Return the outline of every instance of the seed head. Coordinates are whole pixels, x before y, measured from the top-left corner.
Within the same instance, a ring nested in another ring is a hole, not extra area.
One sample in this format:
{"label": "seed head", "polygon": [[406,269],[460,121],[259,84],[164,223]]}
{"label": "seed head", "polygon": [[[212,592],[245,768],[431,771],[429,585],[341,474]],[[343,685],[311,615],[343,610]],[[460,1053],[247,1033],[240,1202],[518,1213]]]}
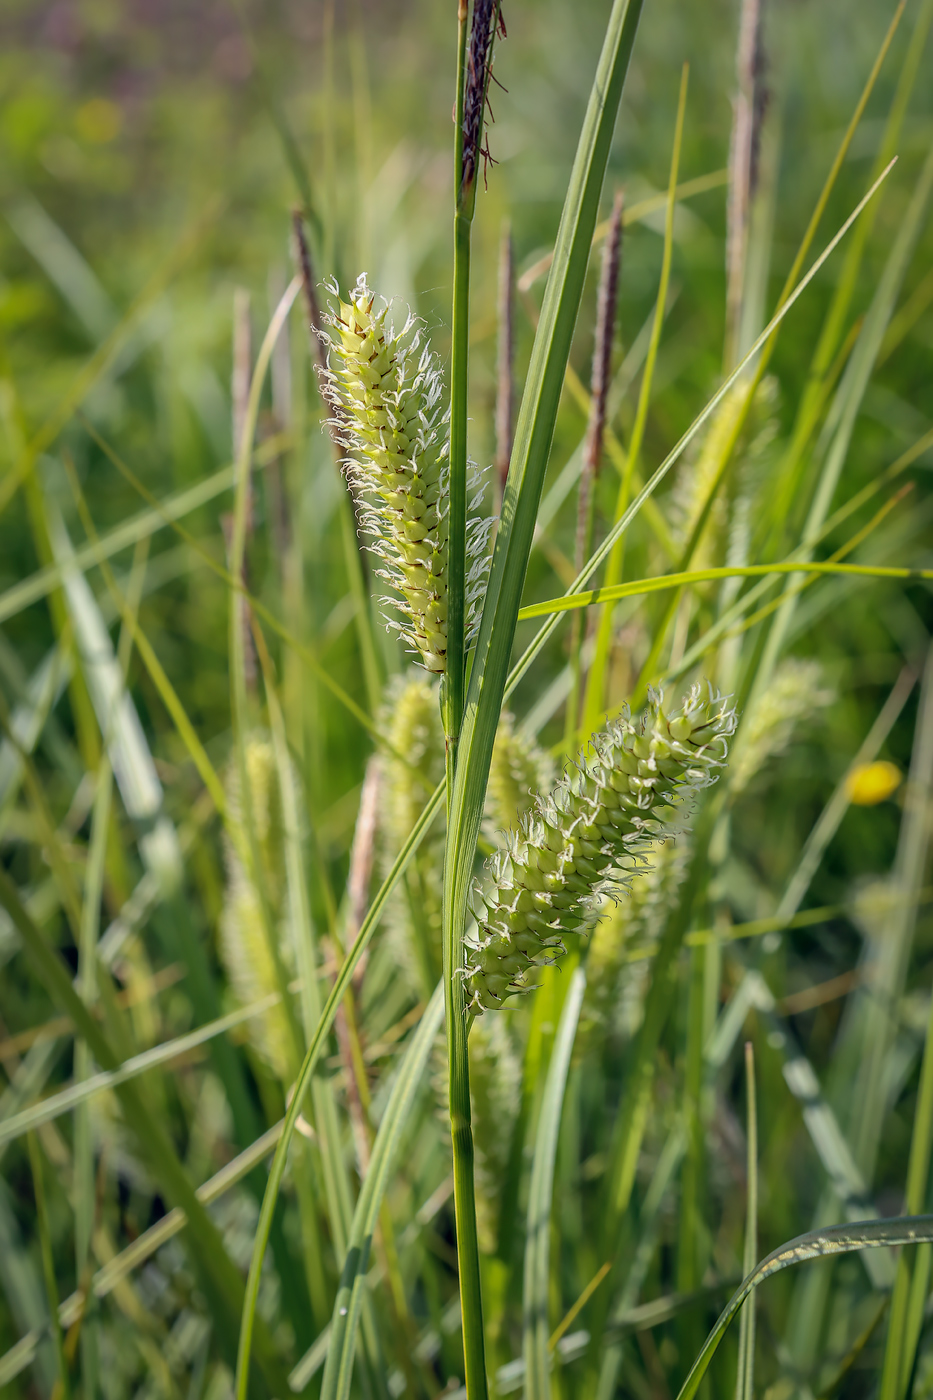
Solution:
{"label": "seed head", "polygon": [[662,695],[652,694],[646,712],[635,722],[626,714],[592,738],[593,755],[581,756],[576,766],[563,776],[547,799],[540,799],[491,864],[491,888],[481,894],[476,916],[480,939],[467,948],[467,1005],[474,1014],[501,1006],[506,997],[532,988],[536,969],[552,961],[563,951],[562,934],[586,930],[596,917],[603,895],[618,889],[645,863],[650,842],[676,835],[690,809],[690,796],[714,781],[727,756],[727,741],[735,729],[735,711],[722,696],[697,684],[674,714],[665,713]]}
{"label": "seed head", "polygon": [[[387,566],[380,573],[400,595],[395,602],[405,621],[393,623],[430,673],[441,674],[446,671],[448,588],[448,438],[442,381],[436,356],[424,342],[420,325],[410,314],[399,332],[388,321],[388,303],[378,307],[363,275],[346,302],[339,300],[338,309],[325,318],[330,330],[323,333],[328,352],[328,367],[323,379],[325,394],[339,416],[331,425],[348,453],[346,468],[352,486],[365,503],[364,526],[374,537],[373,550]],[[466,553],[470,562],[466,600],[469,626],[484,588],[484,560],[489,523],[470,521]]]}

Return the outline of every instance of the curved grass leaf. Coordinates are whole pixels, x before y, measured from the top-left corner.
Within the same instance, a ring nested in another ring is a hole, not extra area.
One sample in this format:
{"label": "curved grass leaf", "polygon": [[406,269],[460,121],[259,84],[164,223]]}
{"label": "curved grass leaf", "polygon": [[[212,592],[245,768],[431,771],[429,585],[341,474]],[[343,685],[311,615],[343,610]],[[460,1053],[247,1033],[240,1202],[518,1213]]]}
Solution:
{"label": "curved grass leaf", "polygon": [[677,1400],[692,1400],[729,1325],[747,1298],[763,1281],[785,1268],[817,1258],[829,1257],[874,1248],[933,1243],[933,1215],[918,1215],[874,1222],[859,1222],[852,1225],[835,1226],[796,1237],[773,1251],[746,1277],[722,1312],[678,1394]]}

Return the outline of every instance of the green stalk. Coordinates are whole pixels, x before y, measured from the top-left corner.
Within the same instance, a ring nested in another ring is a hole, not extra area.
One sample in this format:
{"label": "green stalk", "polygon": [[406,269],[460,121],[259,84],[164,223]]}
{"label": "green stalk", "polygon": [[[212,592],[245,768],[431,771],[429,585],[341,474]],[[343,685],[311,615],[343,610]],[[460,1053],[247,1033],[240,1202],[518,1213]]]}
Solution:
{"label": "green stalk", "polygon": [[[446,743],[446,789],[449,821],[464,700],[466,555],[467,425],[471,235],[482,134],[489,58],[481,74],[471,69],[471,84],[481,84],[478,130],[471,137],[476,147],[464,153],[464,126],[467,92],[468,2],[459,0],[454,163],[455,190],[449,481],[448,632],[447,671],[442,684],[442,709]],[[443,953],[448,1064],[449,1111],[452,1147],[457,1253],[460,1285],[465,1377],[469,1400],[484,1400],[486,1393],[485,1349],[474,1187],[474,1167],[462,942],[458,921],[444,916]],[[473,28],[490,21],[482,0],[475,0]],[[499,0],[494,1],[489,51],[493,43],[498,20]]]}
{"label": "green stalk", "polygon": [[640,11],[640,0],[616,0],[611,14],[571,176],[518,422],[490,579],[472,670],[452,787],[445,858],[444,933],[448,995],[448,1032],[452,1054],[462,1058],[463,1066],[451,1064],[451,1112],[454,1119],[455,1189],[467,1393],[470,1400],[484,1400],[487,1394],[478,1261],[473,1212],[472,1160],[462,980],[456,971],[462,957],[462,934],[492,750],[506,683],[518,609],[573,330],[577,316],[608,155]]}

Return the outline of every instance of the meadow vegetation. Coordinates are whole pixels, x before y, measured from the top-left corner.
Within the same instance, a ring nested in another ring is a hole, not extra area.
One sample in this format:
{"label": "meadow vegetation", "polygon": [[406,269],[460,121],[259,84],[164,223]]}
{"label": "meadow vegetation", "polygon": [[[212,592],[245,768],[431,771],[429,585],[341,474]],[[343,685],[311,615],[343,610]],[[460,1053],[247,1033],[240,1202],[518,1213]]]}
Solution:
{"label": "meadow vegetation", "polygon": [[0,1389],[23,1400],[496,1397],[523,1391],[529,1400],[727,1400],[933,1396],[933,926],[931,922],[933,310],[933,0],[839,8],[824,0],[637,0],[296,3],[224,6],[9,0],[0,30]]}

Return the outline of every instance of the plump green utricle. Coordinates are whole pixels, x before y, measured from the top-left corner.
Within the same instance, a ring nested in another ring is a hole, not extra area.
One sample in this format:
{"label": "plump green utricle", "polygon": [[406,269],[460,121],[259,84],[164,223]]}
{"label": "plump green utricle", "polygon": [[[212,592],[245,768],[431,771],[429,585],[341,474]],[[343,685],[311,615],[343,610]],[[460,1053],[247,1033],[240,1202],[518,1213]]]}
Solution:
{"label": "plump green utricle", "polygon": [[727,757],[728,740],[735,728],[735,710],[725,699],[707,687],[696,685],[677,709],[668,713],[660,695],[652,695],[647,710],[635,721],[625,714],[592,737],[591,752],[580,758],[545,799],[540,797],[517,829],[509,834],[506,849],[492,858],[490,884],[479,897],[478,939],[468,947],[466,977],[469,1008],[475,1014],[500,1007],[507,997],[533,988],[537,969],[555,959],[563,949],[562,935],[586,929],[593,921],[605,895],[620,888],[631,875],[644,869],[653,843],[675,837],[690,806],[691,795],[714,780]]}

